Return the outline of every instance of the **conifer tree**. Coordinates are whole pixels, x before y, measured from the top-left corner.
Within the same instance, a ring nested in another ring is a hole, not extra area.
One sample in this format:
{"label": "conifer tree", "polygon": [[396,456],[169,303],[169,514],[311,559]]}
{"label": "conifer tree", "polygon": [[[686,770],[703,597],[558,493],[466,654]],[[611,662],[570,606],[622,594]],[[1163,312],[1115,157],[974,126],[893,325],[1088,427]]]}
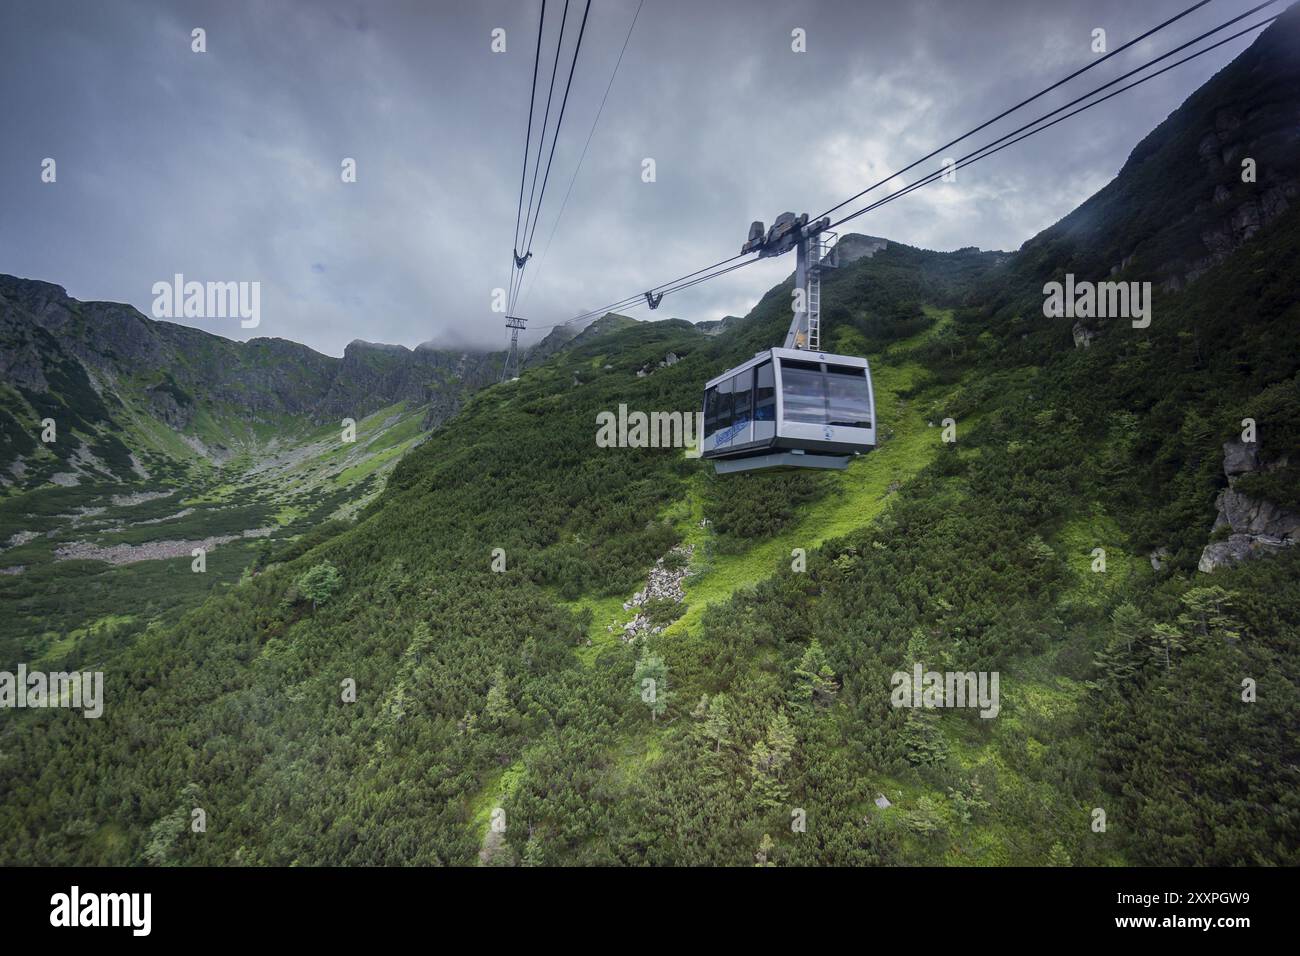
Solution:
{"label": "conifer tree", "polygon": [[730,742],[731,722],[727,712],[728,701],[725,695],[716,695],[709,703],[703,729],[704,736],[715,743],[715,752],[720,752],[723,744]]}
{"label": "conifer tree", "polygon": [[652,721],[665,712],[671,696],[668,689],[668,677],[667,668],[662,658],[647,652],[638,661],[635,667],[632,692],[634,699],[647,705],[650,710]]}
{"label": "conifer tree", "polygon": [[825,706],[831,703],[839,689],[834,673],[819,642],[815,638],[809,645],[795,671],[796,683],[791,695],[796,704]]}

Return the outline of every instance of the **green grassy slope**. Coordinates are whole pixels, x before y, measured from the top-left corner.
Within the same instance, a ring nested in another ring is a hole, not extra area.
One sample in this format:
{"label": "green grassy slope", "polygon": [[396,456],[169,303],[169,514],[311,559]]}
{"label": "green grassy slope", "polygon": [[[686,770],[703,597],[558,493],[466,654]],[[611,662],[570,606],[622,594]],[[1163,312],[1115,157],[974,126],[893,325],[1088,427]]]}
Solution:
{"label": "green grassy slope", "polygon": [[[632,651],[619,645],[591,668],[581,668],[573,651],[589,624],[555,605],[553,600],[626,596],[649,565],[681,537],[666,511],[699,484],[702,466],[671,451],[594,449],[595,413],[624,401],[648,409],[694,409],[700,376],[749,347],[707,339],[682,322],[637,327],[603,336],[471,401],[456,421],[397,466],[387,496],[359,525],[298,564],[329,558],[342,570],[348,596],[308,614],[282,590],[297,571],[272,569],[213,602],[169,631],[163,648],[151,635],[121,631],[79,644],[65,659],[71,664],[111,643],[125,673],[143,665],[166,677],[164,698],[190,694],[201,711],[224,696],[222,672],[276,713],[266,750],[234,778],[221,774],[227,807],[267,798],[266,784],[312,770],[277,743],[295,735],[279,720],[314,701],[304,719],[351,722],[363,712],[326,713],[334,668],[355,672],[370,716],[384,747],[408,756],[411,730],[424,738],[421,763],[449,768],[435,776],[409,768],[387,784],[405,814],[427,804],[426,787],[446,788],[440,813],[426,823],[441,835],[410,854],[460,861],[477,848],[477,836],[454,809],[494,779],[494,767],[532,735],[521,725],[503,736],[458,729],[480,708],[479,697],[499,665],[511,680],[534,683],[530,693],[586,697],[615,726],[636,720],[623,703],[623,661]],[[124,698],[105,720],[122,721],[147,733],[189,776],[207,777],[178,737],[157,738],[157,722],[146,716],[155,705]],[[754,316],[761,337],[785,322],[779,291]],[[897,308],[929,322],[909,297],[924,281],[914,274],[901,288]],[[128,791],[142,768],[129,758],[109,775]],[[634,371],[672,351],[684,360],[638,380]],[[349,757],[330,764],[351,779],[338,796],[367,777]],[[321,848],[303,836],[292,858],[321,859]],[[508,571],[499,575],[488,570],[494,547],[505,549]],[[315,670],[308,644],[331,658],[330,674]],[[185,663],[199,644],[205,647],[202,670]],[[132,853],[143,853],[140,831],[132,825]],[[307,746],[328,746],[329,733]],[[862,492],[856,471],[850,491]]]}
{"label": "green grassy slope", "polygon": [[[495,808],[508,824],[493,862],[750,862],[765,833],[777,863],[1097,863],[1280,859],[1295,825],[1285,807],[1285,759],[1247,780],[1219,766],[1235,798],[1138,830],[1147,800],[1188,806],[1180,776],[1162,771],[1151,744],[1179,729],[1142,702],[1226,653],[1273,686],[1269,707],[1223,719],[1219,729],[1265,754],[1292,746],[1266,726],[1294,720],[1275,692],[1296,679],[1277,642],[1297,603],[1288,562],[1257,563],[1220,578],[1249,637],[1232,646],[1192,634],[1165,674],[1142,649],[1116,686],[1093,658],[1106,647],[1116,607],[1134,601],[1154,620],[1176,620],[1194,575],[1154,576],[1125,521],[1146,495],[1135,466],[1117,467],[1112,405],[1148,374],[1114,361],[1131,346],[1119,340],[1042,356],[1040,367],[1007,367],[969,310],[951,311],[964,290],[932,303],[921,295],[944,258],[900,248],[846,270],[826,285],[846,310],[840,328],[874,359],[887,442],[840,475],[719,478],[677,450],[595,448],[595,415],[620,403],[647,410],[693,409],[701,380],[781,331],[789,288],[774,290],[729,340],[708,339],[681,322],[640,325],[590,342],[475,397],[455,420],[402,460],[358,525],[220,594],[170,627],[144,629],[116,620],[80,638],[59,661],[69,667],[107,660],[116,697],[99,722],[61,713],[19,713],[6,760],[5,860],[221,863],[474,863]],[[684,615],[647,643],[667,663],[669,707],[652,722],[631,677],[639,650],[607,631],[655,559],[680,542],[696,546]],[[1003,676],[1000,716],[895,710],[888,705],[889,674],[918,662],[935,669],[998,670]],[[318,608],[298,596],[297,576],[322,560],[339,568],[343,588]],[[838,692],[809,699],[806,657],[815,639]],[[850,290],[867,286],[899,320],[886,336]],[[1105,584],[1094,581],[1084,557],[1098,539],[1112,554]],[[198,839],[176,821],[190,804],[207,809],[210,831]],[[1155,722],[1148,737],[1102,736],[1102,728],[1132,720]],[[1218,813],[1223,847],[1186,839]],[[1248,608],[1262,589],[1275,591],[1276,618]],[[1269,234],[1264,255],[1288,248],[1295,225]],[[954,446],[926,423],[952,416],[959,424]],[[683,360],[638,379],[635,371],[671,351]],[[1141,784],[1115,775],[1118,764],[1151,765]],[[692,717],[702,695],[714,700],[719,723]],[[808,549],[807,572],[789,570],[794,547]],[[1243,256],[1230,281],[1259,281]],[[1089,827],[1095,807],[1109,812],[1107,833]],[[1230,422],[1202,438],[1207,456]],[[342,700],[344,681],[356,681],[356,703]],[[1210,475],[1187,498],[1214,494]],[[493,573],[494,549],[504,551],[506,571]],[[1195,315],[1169,318],[1169,335]]]}

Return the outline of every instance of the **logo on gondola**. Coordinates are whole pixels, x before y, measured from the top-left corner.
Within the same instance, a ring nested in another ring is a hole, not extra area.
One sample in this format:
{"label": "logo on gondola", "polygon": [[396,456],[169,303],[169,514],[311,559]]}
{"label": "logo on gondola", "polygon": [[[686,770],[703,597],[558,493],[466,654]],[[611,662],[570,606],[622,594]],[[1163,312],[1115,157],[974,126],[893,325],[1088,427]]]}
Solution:
{"label": "logo on gondola", "polygon": [[744,420],[736,423],[729,428],[718,432],[715,439],[715,447],[727,446],[749,426],[749,418]]}
{"label": "logo on gondola", "polygon": [[832,426],[828,425],[824,427],[823,435],[826,440],[832,440],[834,434]]}

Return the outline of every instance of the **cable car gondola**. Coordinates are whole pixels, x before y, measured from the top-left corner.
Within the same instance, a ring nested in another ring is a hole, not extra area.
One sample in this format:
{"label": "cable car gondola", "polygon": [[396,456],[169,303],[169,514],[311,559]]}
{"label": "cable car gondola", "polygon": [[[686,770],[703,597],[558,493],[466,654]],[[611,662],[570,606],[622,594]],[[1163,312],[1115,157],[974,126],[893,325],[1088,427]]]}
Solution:
{"label": "cable car gondola", "polygon": [[869,364],[866,358],[820,352],[820,270],[833,266],[833,250],[828,250],[827,217],[808,225],[807,217],[784,213],[766,234],[760,221],[753,224],[742,251],[771,257],[797,247],[796,288],[804,290],[802,310],[796,309],[784,346],[757,353],[752,359],[708,381],[705,387],[702,457],[713,460],[718,473],[788,468],[843,469],[853,455],[865,453],[876,447],[875,405]]}
{"label": "cable car gondola", "polygon": [[849,456],[875,448],[874,402],[869,365],[865,358],[775,347],[709,381],[705,388],[703,457],[715,460],[715,469],[720,473],[778,467],[845,468]]}

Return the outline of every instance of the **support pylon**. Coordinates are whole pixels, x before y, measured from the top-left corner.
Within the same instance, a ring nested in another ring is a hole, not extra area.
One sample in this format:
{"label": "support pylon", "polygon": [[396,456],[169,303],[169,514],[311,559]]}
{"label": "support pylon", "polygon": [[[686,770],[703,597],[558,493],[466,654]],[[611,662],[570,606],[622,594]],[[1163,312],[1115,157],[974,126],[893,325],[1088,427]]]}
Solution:
{"label": "support pylon", "polygon": [[518,377],[521,370],[518,348],[519,330],[526,328],[526,319],[520,317],[506,316],[506,327],[512,329],[509,351],[503,369],[501,380],[503,382],[511,378],[510,371],[512,364],[514,367],[514,377]]}

